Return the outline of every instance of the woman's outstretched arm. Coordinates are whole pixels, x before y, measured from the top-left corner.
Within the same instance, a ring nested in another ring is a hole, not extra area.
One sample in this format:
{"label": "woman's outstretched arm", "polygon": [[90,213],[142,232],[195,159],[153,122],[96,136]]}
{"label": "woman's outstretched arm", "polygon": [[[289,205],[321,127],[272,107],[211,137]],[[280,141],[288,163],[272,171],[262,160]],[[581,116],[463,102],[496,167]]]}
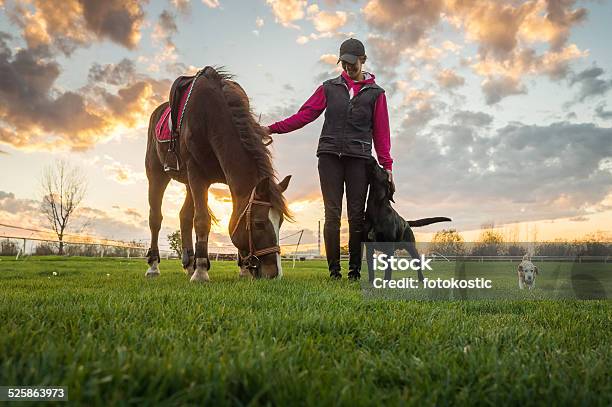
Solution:
{"label": "woman's outstretched arm", "polygon": [[391,145],[389,119],[387,104],[385,93],[381,93],[376,100],[374,108],[373,127],[373,141],[379,164],[386,170],[391,171],[392,169],[393,160],[390,154]]}
{"label": "woman's outstretched arm", "polygon": [[287,133],[296,130],[317,119],[326,108],[326,99],[324,90],[322,84],[295,114],[283,120],[277,122],[268,127],[271,134],[272,133]]}

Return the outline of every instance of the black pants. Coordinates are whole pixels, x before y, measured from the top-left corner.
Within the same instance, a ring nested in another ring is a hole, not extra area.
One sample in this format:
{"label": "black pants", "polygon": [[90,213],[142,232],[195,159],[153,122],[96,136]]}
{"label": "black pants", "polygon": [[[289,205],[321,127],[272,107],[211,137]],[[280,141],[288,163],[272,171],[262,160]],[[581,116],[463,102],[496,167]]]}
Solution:
{"label": "black pants", "polygon": [[322,153],[319,157],[318,167],[321,189],[324,202],[325,214],[324,235],[325,247],[329,271],[340,271],[340,223],[342,208],[342,202],[345,184],[346,186],[348,219],[349,225],[349,270],[359,270],[361,266],[361,242],[363,241],[365,204],[368,186],[367,167],[367,159]]}

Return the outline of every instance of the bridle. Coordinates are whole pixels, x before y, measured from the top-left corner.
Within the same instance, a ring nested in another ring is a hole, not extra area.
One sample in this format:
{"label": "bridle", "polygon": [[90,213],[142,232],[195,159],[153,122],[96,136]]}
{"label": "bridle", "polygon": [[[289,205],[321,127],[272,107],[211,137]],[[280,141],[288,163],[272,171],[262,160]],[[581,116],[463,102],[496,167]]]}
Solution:
{"label": "bridle", "polygon": [[254,245],[252,232],[251,215],[253,205],[272,207],[272,203],[255,199],[256,186],[252,191],[247,205],[238,218],[231,232],[230,237],[232,240],[242,219],[246,216],[246,227],[249,245],[249,252],[247,256],[242,256],[239,251],[238,255],[242,263],[255,275],[260,263],[259,257],[262,256],[274,253],[280,253],[280,247],[276,245],[257,250]]}

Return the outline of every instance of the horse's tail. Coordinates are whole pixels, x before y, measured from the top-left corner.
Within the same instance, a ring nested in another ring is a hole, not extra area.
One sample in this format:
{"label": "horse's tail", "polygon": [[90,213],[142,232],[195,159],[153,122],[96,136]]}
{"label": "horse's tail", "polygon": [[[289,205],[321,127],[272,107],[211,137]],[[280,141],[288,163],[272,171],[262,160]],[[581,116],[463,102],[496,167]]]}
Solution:
{"label": "horse's tail", "polygon": [[207,208],[207,210],[212,224],[217,225],[219,224],[219,219],[215,216],[210,207],[209,205]]}
{"label": "horse's tail", "polygon": [[451,219],[446,217],[433,217],[429,218],[425,218],[416,220],[412,220],[408,221],[409,226],[414,227],[420,227],[435,223],[451,221]]}

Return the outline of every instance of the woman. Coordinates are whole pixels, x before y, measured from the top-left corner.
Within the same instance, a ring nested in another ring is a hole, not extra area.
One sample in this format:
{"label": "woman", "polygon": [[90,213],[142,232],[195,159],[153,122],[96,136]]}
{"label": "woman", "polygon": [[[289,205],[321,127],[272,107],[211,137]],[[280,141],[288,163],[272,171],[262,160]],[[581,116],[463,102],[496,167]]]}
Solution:
{"label": "woman", "polygon": [[319,176],[325,211],[324,239],[330,277],[341,279],[340,254],[340,224],[343,193],[346,185],[349,231],[349,279],[359,280],[361,263],[361,244],[363,237],[364,214],[368,183],[366,164],[371,155],[373,142],[379,162],[388,172],[392,184],[392,159],[390,155],[390,137],[388,112],[384,90],[376,84],[374,75],[362,71],[362,66],[366,61],[365,47],[358,39],[348,39],[341,44],[338,63],[342,62],[343,73],[338,77],[325,81],[295,114],[266,128],[269,133],[287,133],[298,129],[315,120],[326,109],[325,118],[317,149]]}

